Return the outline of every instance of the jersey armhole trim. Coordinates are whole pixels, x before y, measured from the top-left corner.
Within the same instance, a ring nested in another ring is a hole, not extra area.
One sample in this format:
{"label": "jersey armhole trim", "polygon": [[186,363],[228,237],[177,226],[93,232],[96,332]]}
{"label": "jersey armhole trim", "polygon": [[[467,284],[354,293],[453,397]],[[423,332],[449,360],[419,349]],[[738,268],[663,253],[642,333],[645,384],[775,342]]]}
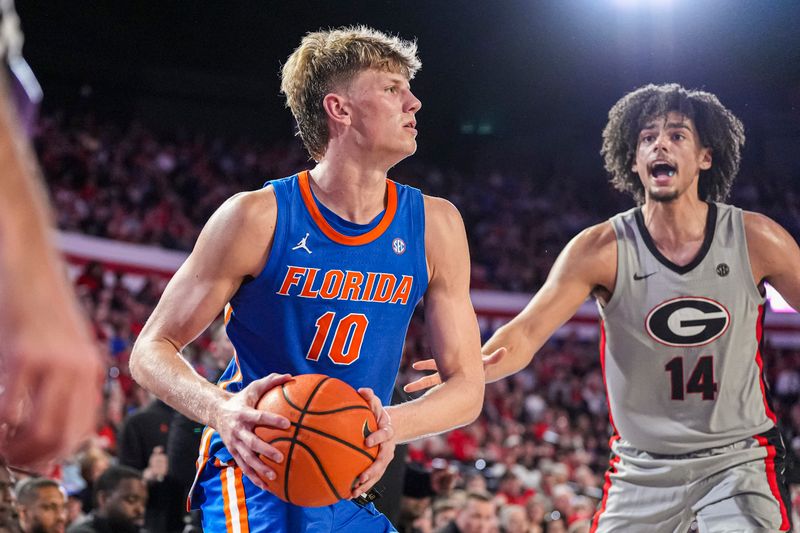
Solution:
{"label": "jersey armhole trim", "polygon": [[614,289],[605,305],[602,305],[599,300],[595,299],[601,318],[602,319],[609,313],[613,311],[618,305],[618,301],[622,298],[621,293],[625,284],[622,274],[626,274],[625,272],[621,272],[627,264],[623,259],[624,249],[623,251],[624,231],[624,227],[621,216],[614,216],[609,221],[615,234],[616,246],[616,259],[615,280]]}
{"label": "jersey armhole trim", "polygon": [[271,186],[276,199],[276,219],[274,232],[271,246],[263,268],[253,280],[269,280],[275,273],[276,268],[275,264],[276,251],[284,250],[286,239],[288,221],[284,219],[289,209],[289,198],[286,189],[286,183],[283,179],[266,183],[265,188]]}
{"label": "jersey armhole trim", "polygon": [[752,266],[750,261],[749,246],[747,240],[747,236],[744,221],[743,211],[739,208],[731,207],[737,229],[741,233],[744,246],[739,248],[740,260],[745,268],[742,274],[748,294],[761,306],[766,300],[766,296],[761,294],[756,281],[753,276]]}

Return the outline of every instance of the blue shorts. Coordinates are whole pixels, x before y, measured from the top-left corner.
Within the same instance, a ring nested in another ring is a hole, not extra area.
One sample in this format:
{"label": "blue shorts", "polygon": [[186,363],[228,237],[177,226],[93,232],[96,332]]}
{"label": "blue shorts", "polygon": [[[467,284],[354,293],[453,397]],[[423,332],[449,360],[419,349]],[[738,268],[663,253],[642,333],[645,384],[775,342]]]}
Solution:
{"label": "blue shorts", "polygon": [[207,462],[197,478],[192,496],[192,507],[201,509],[203,530],[208,533],[262,533],[294,533],[298,532],[319,533],[340,533],[344,527],[353,532],[396,533],[395,529],[386,517],[377,510],[372,503],[363,506],[346,499],[326,507],[310,508],[302,507],[287,503],[254,485],[233,462],[224,463],[216,458]]}

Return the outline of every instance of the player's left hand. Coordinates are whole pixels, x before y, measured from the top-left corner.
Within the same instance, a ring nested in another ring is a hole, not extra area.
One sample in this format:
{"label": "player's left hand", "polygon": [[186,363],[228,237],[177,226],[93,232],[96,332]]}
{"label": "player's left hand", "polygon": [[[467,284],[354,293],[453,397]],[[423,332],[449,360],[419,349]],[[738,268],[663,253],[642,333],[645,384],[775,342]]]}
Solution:
{"label": "player's left hand", "polygon": [[[434,370],[434,373],[423,376],[416,380],[405,385],[402,389],[407,393],[419,392],[433,387],[441,383],[441,378],[438,372],[438,368],[434,359],[417,361],[412,364],[412,368],[419,371]],[[506,355],[507,351],[506,347],[502,347],[487,355],[482,356],[484,370],[500,361]]]}
{"label": "player's left hand", "polygon": [[365,445],[369,447],[380,446],[376,459],[358,478],[349,498],[356,498],[371,489],[383,475],[394,456],[396,443],[390,417],[378,398],[370,388],[361,388],[357,391],[369,404],[377,420],[377,430],[371,433],[365,440]]}

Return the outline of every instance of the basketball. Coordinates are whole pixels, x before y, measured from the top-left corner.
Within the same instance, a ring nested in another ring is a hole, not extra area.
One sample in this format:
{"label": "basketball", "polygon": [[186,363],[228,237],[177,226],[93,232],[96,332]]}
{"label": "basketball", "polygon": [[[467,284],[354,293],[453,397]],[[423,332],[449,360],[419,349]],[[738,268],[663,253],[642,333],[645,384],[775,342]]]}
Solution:
{"label": "basketball", "polygon": [[376,419],[366,400],[354,389],[343,381],[320,374],[297,375],[290,381],[267,392],[258,402],[257,408],[284,416],[292,423],[288,429],[260,426],[255,429],[255,434],[284,454],[284,462],[277,464],[262,455],[262,460],[276,472],[276,480],[263,479],[270,491],[283,500],[299,506],[312,507],[326,506],[348,497],[357,478],[377,458],[378,446],[367,448],[363,442],[369,434],[377,429]]}

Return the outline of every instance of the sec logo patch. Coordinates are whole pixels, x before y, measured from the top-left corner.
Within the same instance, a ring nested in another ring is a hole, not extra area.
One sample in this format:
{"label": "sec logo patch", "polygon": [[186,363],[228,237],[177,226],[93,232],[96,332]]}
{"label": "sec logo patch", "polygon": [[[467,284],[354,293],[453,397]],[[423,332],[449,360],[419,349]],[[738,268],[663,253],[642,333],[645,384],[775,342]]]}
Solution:
{"label": "sec logo patch", "polygon": [[406,243],[402,239],[398,237],[393,240],[392,245],[392,249],[396,255],[402,255],[406,250]]}

